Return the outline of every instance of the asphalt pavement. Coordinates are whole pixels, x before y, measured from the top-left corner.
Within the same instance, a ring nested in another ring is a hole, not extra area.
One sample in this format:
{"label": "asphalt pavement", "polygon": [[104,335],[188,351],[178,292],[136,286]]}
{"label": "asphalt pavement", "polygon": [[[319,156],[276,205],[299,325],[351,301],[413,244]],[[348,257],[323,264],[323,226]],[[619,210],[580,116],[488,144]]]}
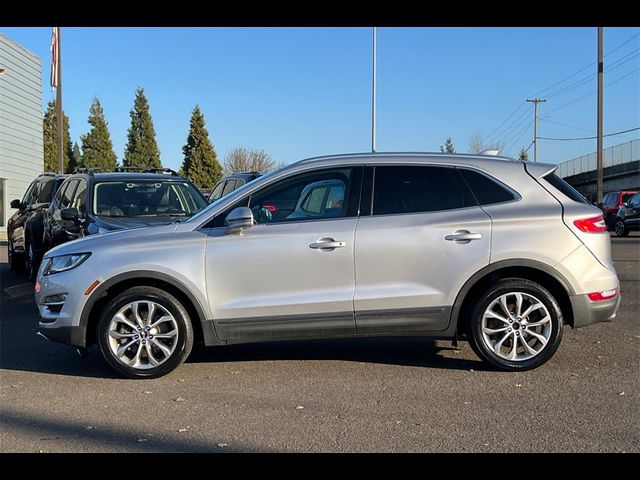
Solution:
{"label": "asphalt pavement", "polygon": [[621,283],[623,301],[615,321],[576,330],[566,329],[559,351],[547,364],[533,371],[514,373],[496,372],[479,360],[464,341],[457,350],[448,342],[419,338],[395,338],[269,343],[197,349],[185,364],[168,376],[153,380],[125,380],[117,377],[104,362],[95,346],[83,358],[73,349],[36,336],[37,312],[26,276],[7,271],[5,244],[0,246],[0,452],[640,452],[640,236],[634,232],[627,239],[612,238],[613,256]]}

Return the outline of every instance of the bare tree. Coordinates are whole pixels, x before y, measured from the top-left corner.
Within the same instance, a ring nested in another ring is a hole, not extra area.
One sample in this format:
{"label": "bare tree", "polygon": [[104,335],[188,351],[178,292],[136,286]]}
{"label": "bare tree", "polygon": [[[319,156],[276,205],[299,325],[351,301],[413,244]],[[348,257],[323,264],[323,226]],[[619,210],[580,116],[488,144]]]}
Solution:
{"label": "bare tree", "polygon": [[270,171],[277,167],[276,162],[263,150],[248,149],[243,147],[236,147],[225,156],[223,167],[224,176],[237,172],[249,172],[251,171],[263,173]]}
{"label": "bare tree", "polygon": [[474,154],[478,154],[488,149],[495,149],[499,151],[499,152],[503,152],[505,145],[504,141],[499,141],[495,140],[491,142],[486,142],[483,137],[482,134],[476,131],[471,138],[469,144],[469,152]]}

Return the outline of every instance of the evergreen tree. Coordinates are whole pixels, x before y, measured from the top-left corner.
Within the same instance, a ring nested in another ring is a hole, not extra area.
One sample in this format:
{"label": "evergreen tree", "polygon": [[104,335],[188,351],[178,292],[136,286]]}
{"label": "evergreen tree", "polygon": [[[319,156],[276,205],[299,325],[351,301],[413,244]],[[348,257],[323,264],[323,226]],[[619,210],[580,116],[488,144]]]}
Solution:
{"label": "evergreen tree", "polygon": [[95,97],[90,107],[88,121],[91,126],[89,133],[81,136],[83,156],[82,157],[82,162],[85,167],[97,167],[106,172],[113,171],[117,164],[116,155],[113,150],[113,146],[102,106],[97,97]]}
{"label": "evergreen tree", "polygon": [[[54,100],[50,100],[47,105],[47,109],[43,118],[44,165],[44,172],[57,172],[57,118],[55,104]],[[70,161],[73,155],[69,131],[69,119],[63,110],[63,168],[66,173],[70,167]]]}
{"label": "evergreen tree", "polygon": [[528,161],[528,152],[522,147],[519,154],[519,160],[526,161]]}
{"label": "evergreen tree", "polygon": [[194,185],[201,188],[211,188],[218,182],[222,175],[222,168],[219,162],[214,148],[209,138],[207,129],[205,127],[205,119],[198,105],[197,104],[193,110],[190,122],[190,128],[186,144],[183,147],[184,158],[181,170]]}
{"label": "evergreen tree", "polygon": [[78,146],[77,142],[74,142],[73,150],[73,156],[76,167],[80,167],[84,166],[83,162],[82,161],[82,157],[79,146]]}
{"label": "evergreen tree", "polygon": [[133,109],[130,111],[131,125],[128,131],[128,140],[125,148],[123,166],[158,168],[162,167],[160,159],[160,154],[155,137],[155,132],[152,119],[149,110],[149,103],[144,93],[144,89],[139,87],[136,91]]}
{"label": "evergreen tree", "polygon": [[455,153],[455,148],[451,138],[450,136],[446,141],[444,146],[440,146],[440,149],[442,153],[447,153],[451,154]]}

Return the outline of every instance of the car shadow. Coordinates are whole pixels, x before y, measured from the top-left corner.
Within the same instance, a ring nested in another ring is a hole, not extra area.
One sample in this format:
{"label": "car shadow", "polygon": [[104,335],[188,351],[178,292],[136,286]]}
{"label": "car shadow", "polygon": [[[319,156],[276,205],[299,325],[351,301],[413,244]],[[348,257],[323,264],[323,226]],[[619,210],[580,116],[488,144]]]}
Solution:
{"label": "car shadow", "polygon": [[232,345],[221,347],[209,347],[197,346],[186,362],[207,363],[259,361],[316,360],[329,361],[334,360],[354,362],[446,369],[483,371],[492,368],[482,361],[448,356],[451,352],[456,356],[463,351],[452,346],[445,346],[429,337],[380,337],[266,342]]}

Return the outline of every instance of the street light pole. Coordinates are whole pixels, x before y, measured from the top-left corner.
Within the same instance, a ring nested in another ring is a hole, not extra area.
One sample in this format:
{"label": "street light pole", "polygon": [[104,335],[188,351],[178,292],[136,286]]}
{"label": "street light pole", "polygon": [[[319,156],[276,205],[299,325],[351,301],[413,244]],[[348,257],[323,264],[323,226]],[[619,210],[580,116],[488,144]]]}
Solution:
{"label": "street light pole", "polygon": [[376,151],[376,27],[373,27],[373,59],[372,63],[373,67],[372,72],[372,136],[371,151],[374,152]]}
{"label": "street light pole", "polygon": [[596,202],[602,202],[604,194],[603,183],[603,27],[598,27],[598,55],[597,78],[597,88],[598,92],[597,105],[597,188],[597,195]]}

